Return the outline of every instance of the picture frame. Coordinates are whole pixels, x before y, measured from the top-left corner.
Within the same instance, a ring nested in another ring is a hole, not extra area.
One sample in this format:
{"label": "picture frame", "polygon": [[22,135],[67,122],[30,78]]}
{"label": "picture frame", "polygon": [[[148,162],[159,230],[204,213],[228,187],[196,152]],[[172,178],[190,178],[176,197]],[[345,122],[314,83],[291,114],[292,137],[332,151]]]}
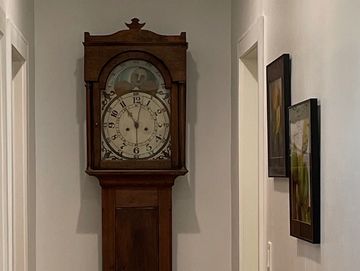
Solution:
{"label": "picture frame", "polygon": [[320,243],[320,137],[318,100],[313,98],[289,107],[289,149],[290,179],[289,183],[290,215],[290,235],[309,242],[317,244]]}
{"label": "picture frame", "polygon": [[291,104],[291,71],[290,54],[284,54],[268,65],[266,69],[267,79],[267,107],[268,153],[268,177],[289,177],[288,150],[288,108]]}

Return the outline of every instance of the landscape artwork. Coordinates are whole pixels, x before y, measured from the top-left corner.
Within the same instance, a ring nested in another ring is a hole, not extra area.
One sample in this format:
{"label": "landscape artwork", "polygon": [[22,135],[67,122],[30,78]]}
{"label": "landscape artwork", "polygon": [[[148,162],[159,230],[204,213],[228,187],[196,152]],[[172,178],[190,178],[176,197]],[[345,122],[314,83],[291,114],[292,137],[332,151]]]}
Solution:
{"label": "landscape artwork", "polygon": [[267,110],[268,132],[268,177],[288,177],[289,166],[288,165],[288,113],[287,109],[290,104],[290,59],[288,54],[284,54],[267,66]]}
{"label": "landscape artwork", "polygon": [[269,139],[269,152],[270,158],[272,162],[272,170],[273,174],[277,174],[282,175],[286,174],[285,169],[286,158],[284,160],[285,148],[285,131],[284,108],[283,99],[282,78],[277,79],[269,84],[269,123],[270,134]]}
{"label": "landscape artwork", "polygon": [[313,98],[289,107],[289,149],[290,181],[289,186],[290,196],[290,234],[295,237],[305,240],[312,243],[320,243],[320,127],[319,123],[320,119],[318,103],[317,99]]}
{"label": "landscape artwork", "polygon": [[311,135],[310,130],[310,117],[309,104],[306,103],[302,106],[296,107],[291,109],[290,114],[290,167],[292,187],[292,218],[299,221],[309,224],[311,224],[311,204],[310,169],[310,162],[311,146],[309,143],[309,139]]}

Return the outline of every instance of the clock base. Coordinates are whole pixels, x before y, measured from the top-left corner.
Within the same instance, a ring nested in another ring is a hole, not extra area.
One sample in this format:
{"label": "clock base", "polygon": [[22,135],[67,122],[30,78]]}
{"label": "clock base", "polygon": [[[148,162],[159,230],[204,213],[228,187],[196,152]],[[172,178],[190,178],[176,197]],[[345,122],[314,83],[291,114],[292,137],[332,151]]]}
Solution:
{"label": "clock base", "polygon": [[102,204],[103,210],[102,219],[103,227],[102,231],[103,235],[103,271],[171,271],[172,241],[172,185],[164,185],[166,186],[144,187],[102,187]]}

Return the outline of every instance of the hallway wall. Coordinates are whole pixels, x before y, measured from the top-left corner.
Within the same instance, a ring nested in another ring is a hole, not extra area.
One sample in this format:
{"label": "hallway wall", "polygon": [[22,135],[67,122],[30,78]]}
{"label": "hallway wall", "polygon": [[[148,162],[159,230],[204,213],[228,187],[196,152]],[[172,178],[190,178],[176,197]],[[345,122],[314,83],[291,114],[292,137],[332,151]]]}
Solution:
{"label": "hallway wall", "polygon": [[147,23],[146,28],[162,34],[177,34],[186,30],[189,44],[188,57],[188,162],[189,174],[183,178],[179,178],[174,188],[173,207],[173,271],[230,270],[231,253],[230,240],[230,63],[230,1],[202,0],[155,1],[125,0],[88,1],[72,0],[35,0],[36,52],[36,86],[37,190],[37,271],[62,271],[66,270],[89,271],[101,270],[101,215],[100,188],[96,179],[85,175],[85,93],[83,77],[83,34],[86,30],[93,34],[107,34],[125,28],[124,22],[129,22],[132,17],[138,17]]}
{"label": "hallway wall", "polygon": [[[357,208],[360,204],[358,193],[360,189],[359,179],[360,175],[359,160],[360,144],[358,139],[360,135],[360,127],[358,119],[360,112],[359,72],[360,68],[360,37],[359,22],[360,2],[355,0],[311,1],[263,0],[254,0],[250,7],[247,1],[233,0],[232,41],[232,60],[236,62],[236,42],[255,21],[259,15],[265,14],[265,64],[268,64],[283,53],[288,52],[292,58],[292,104],[296,103],[311,97],[319,98],[321,106],[321,245],[313,245],[289,236],[289,195],[287,179],[272,179],[266,180],[268,187],[267,198],[268,223],[267,228],[268,240],[273,242],[273,271],[319,271],[358,270],[360,259],[357,254],[357,244],[360,239],[360,234],[357,228],[360,222],[360,216]],[[233,92],[236,88],[236,71],[233,71]],[[264,7],[254,11],[253,6]]]}
{"label": "hallway wall", "polygon": [[25,36],[29,43],[33,43],[34,37],[34,0],[0,0],[0,6],[2,3],[3,8],[6,12],[8,18],[10,18],[13,22]]}

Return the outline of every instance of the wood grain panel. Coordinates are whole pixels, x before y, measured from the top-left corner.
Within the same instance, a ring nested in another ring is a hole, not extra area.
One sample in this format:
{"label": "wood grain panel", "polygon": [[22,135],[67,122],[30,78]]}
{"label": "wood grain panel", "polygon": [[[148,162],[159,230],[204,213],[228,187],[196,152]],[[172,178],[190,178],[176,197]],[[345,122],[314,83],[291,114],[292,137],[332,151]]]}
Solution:
{"label": "wood grain panel", "polygon": [[160,248],[159,252],[160,262],[160,267],[159,271],[167,271],[171,270],[172,262],[172,226],[171,228],[172,222],[172,197],[171,188],[162,188],[158,190],[159,196],[159,227],[160,231],[159,242]]}
{"label": "wood grain panel", "polygon": [[102,249],[103,253],[103,271],[115,271],[115,227],[114,229],[115,221],[115,190],[111,189],[102,189],[102,238],[103,245]]}
{"label": "wood grain panel", "polygon": [[116,208],[133,207],[156,207],[158,204],[158,194],[156,189],[120,189],[116,190]]}
{"label": "wood grain panel", "polygon": [[118,208],[116,211],[116,271],[159,271],[159,238],[158,215],[158,208]]}

